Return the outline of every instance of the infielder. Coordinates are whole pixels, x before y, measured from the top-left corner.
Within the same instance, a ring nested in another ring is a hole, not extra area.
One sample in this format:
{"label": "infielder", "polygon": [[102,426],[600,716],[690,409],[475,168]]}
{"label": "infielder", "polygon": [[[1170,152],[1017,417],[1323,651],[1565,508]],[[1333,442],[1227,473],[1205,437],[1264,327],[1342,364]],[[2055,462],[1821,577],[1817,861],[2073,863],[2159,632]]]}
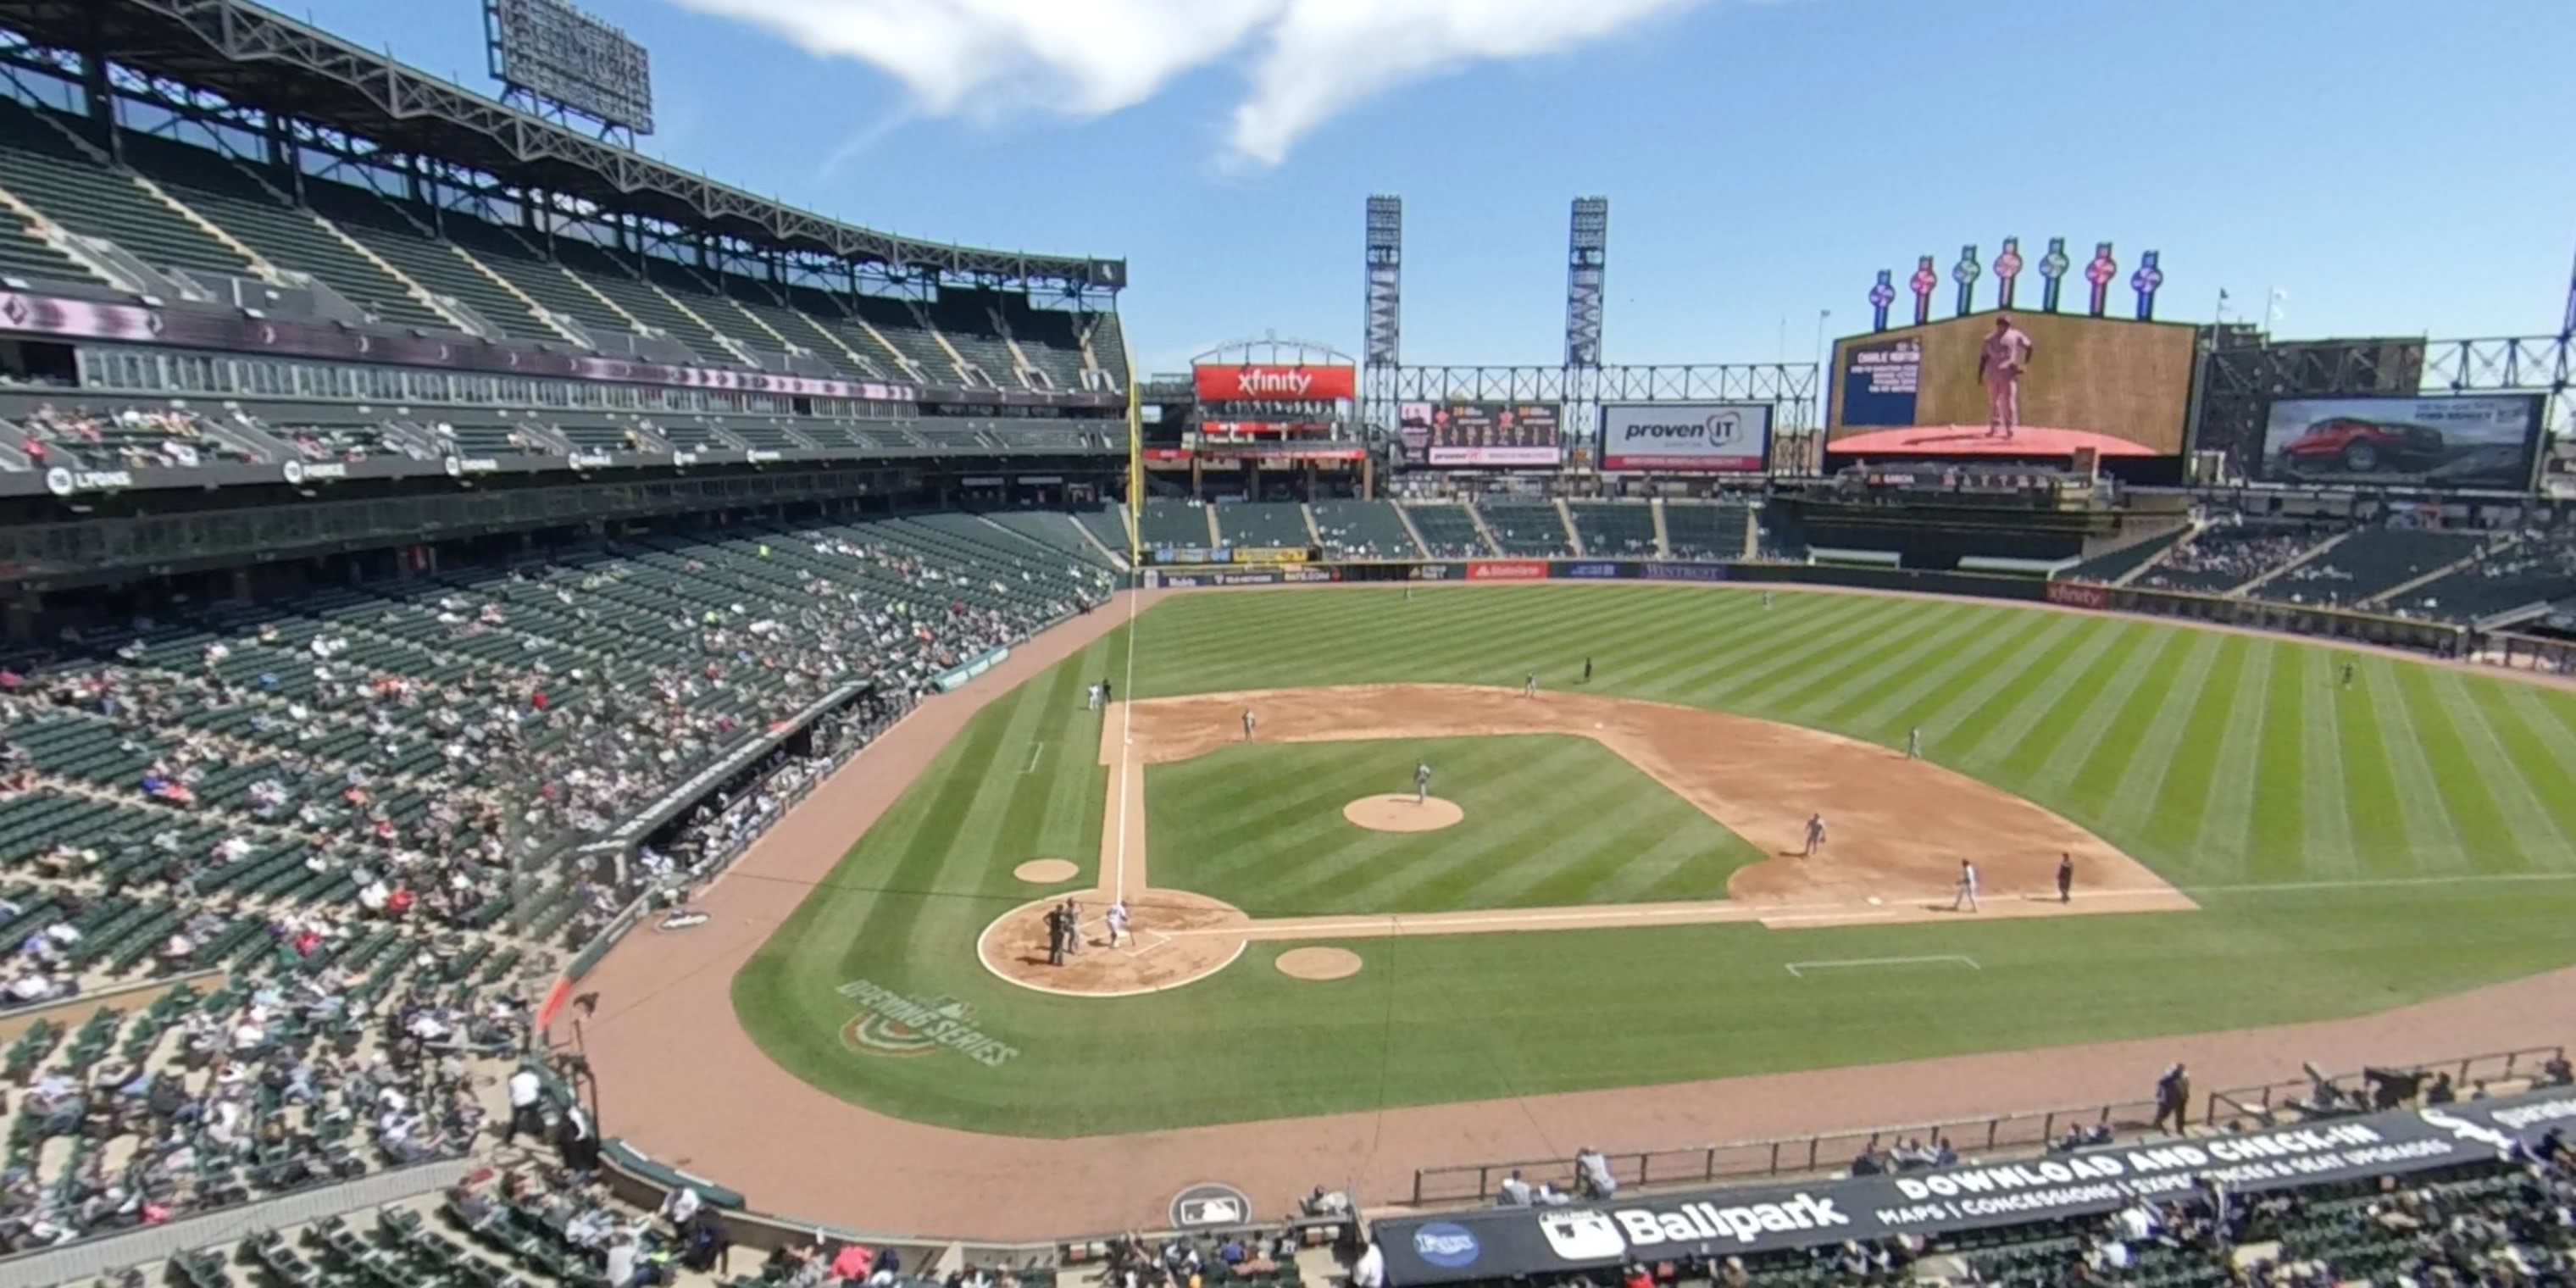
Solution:
{"label": "infielder", "polygon": [[1102,684],[1096,683],[1088,687],[1087,693],[1088,711],[1093,712],[1099,712],[1103,704]]}
{"label": "infielder", "polygon": [[1253,740],[1255,735],[1256,721],[1255,713],[1247,708],[1242,714],[1241,721],[1244,739],[1248,742]]}
{"label": "infielder", "polygon": [[1418,762],[1414,774],[1417,799],[1417,805],[1426,803],[1428,790],[1432,780],[1432,768],[1425,762]]}
{"label": "infielder", "polygon": [[2061,860],[2056,871],[2056,886],[2061,904],[2068,904],[2071,900],[2071,887],[2074,876],[2074,866],[2070,852],[2061,852]]}
{"label": "infielder", "polygon": [[1951,911],[1965,910],[1973,913],[1978,911],[1978,874],[1973,862],[1962,859]]}
{"label": "infielder", "polygon": [[1820,850],[1826,839],[1826,825],[1819,812],[1811,815],[1805,826],[1804,845],[1801,857],[1814,857]]}
{"label": "infielder", "polygon": [[1107,930],[1107,942],[1110,947],[1118,947],[1122,940],[1133,942],[1128,929],[1128,910],[1122,900],[1114,900],[1104,913],[1104,920]]}
{"label": "infielder", "polygon": [[1920,760],[1922,755],[1921,744],[1921,732],[1919,727],[1910,727],[1907,736],[1906,757],[1910,760]]}
{"label": "infielder", "polygon": [[1531,671],[1525,675],[1524,698],[1534,698],[1538,691],[1538,678],[1535,672]]}

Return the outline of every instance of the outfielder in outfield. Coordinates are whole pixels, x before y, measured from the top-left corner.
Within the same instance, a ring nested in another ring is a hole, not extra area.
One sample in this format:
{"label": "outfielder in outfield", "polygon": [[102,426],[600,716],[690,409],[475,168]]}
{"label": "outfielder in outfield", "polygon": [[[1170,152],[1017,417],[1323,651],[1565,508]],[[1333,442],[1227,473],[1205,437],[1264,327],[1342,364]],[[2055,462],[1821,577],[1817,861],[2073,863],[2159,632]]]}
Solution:
{"label": "outfielder in outfield", "polygon": [[1418,762],[1414,774],[1414,781],[1418,805],[1426,803],[1428,790],[1432,780],[1432,768],[1425,762]]}

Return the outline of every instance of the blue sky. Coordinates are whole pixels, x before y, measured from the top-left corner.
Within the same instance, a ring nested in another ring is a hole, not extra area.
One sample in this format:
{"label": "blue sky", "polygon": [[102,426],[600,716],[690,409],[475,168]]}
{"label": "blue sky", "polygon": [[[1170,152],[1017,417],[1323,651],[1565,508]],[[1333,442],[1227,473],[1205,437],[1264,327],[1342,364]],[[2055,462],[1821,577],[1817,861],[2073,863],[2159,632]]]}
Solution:
{"label": "blue sky", "polygon": [[[2576,47],[2576,6],[2561,0],[2460,0],[2448,6],[2363,0],[1522,0],[1341,0],[587,0],[653,51],[661,131],[644,149],[726,181],[857,223],[944,240],[1129,259],[1132,284],[1121,307],[1143,366],[1173,371],[1198,348],[1267,331],[1360,348],[1362,200],[1383,191],[1406,198],[1405,357],[1409,362],[1555,362],[1561,354],[1567,202],[1594,193],[1612,199],[1605,358],[1613,362],[1808,360],[1822,309],[1834,334],[1864,327],[1871,274],[1976,242],[1987,262],[2008,233],[2035,259],[2047,236],[2117,243],[2125,272],[2144,248],[2163,252],[2162,317],[2207,321],[2222,287],[2248,317],[2275,286],[2287,292],[2280,334],[2487,336],[2556,332],[2576,242],[2576,172],[2563,158],[2564,51]],[[474,88],[488,87],[476,1],[301,0],[284,10]]]}

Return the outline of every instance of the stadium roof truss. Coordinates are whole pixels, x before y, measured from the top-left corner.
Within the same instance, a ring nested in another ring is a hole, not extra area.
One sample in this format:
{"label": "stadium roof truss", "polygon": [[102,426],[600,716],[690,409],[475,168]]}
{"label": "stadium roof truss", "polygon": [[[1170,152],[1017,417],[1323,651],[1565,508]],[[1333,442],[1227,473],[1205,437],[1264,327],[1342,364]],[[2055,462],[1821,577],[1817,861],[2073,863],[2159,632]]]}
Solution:
{"label": "stadium roof truss", "polygon": [[834,261],[842,278],[924,288],[951,281],[963,286],[1048,288],[1069,299],[1124,289],[1125,261],[976,249],[899,237],[831,220],[735,189],[475,94],[242,0],[0,0],[0,26],[26,40],[0,57],[88,87],[94,98],[113,92],[149,99],[177,114],[215,118],[244,129],[275,116],[297,145],[416,177],[482,200],[544,205],[565,216],[632,215],[693,241],[699,232],[793,254],[804,264]]}

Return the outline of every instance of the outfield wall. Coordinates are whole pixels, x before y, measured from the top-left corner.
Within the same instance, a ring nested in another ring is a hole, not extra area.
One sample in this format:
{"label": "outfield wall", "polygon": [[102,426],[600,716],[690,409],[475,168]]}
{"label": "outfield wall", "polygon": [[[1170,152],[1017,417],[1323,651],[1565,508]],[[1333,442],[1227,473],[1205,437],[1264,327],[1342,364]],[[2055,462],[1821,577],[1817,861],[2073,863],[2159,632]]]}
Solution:
{"label": "outfield wall", "polygon": [[1819,586],[2050,604],[2063,608],[2173,618],[2427,652],[2442,657],[2466,657],[2474,650],[2475,634],[2461,626],[2330,607],[1993,574],[1817,564],[1739,562],[1734,563],[1577,559],[1497,558],[1449,561],[1319,563],[1281,567],[1206,565],[1148,568],[1135,578],[1142,586],[1181,589],[1314,584],[1522,584],[1558,581],[1628,581],[1769,586]]}

